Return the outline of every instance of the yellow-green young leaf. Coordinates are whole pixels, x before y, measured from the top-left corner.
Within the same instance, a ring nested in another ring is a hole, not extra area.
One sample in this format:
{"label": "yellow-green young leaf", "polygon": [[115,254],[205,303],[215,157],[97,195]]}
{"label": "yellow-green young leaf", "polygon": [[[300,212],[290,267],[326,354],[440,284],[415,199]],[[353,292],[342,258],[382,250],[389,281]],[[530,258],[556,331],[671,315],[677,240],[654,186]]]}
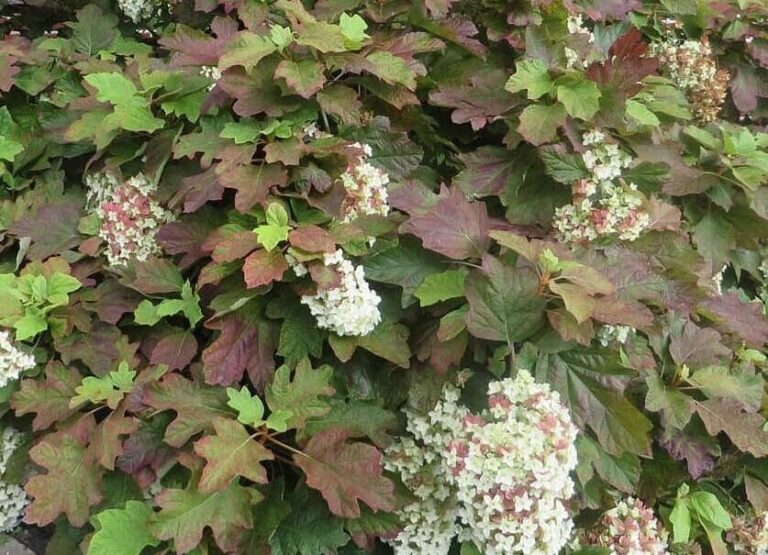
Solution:
{"label": "yellow-green young leaf", "polygon": [[340,27],[326,22],[308,22],[303,24],[296,40],[299,44],[311,47],[323,53],[340,52],[344,52],[347,50],[342,32]]}
{"label": "yellow-green young leaf", "polygon": [[267,474],[265,469],[260,463],[274,458],[273,454],[262,444],[254,440],[240,423],[224,418],[216,418],[213,422],[216,436],[206,436],[194,443],[194,450],[197,455],[205,459],[207,463],[203,470],[198,487],[201,492],[212,492],[225,489],[235,476],[242,476],[254,482],[263,484],[267,482]]}
{"label": "yellow-green young leaf", "polygon": [[645,125],[654,127],[658,127],[660,125],[660,121],[656,115],[643,104],[634,100],[626,100],[625,115],[631,120],[640,125]]}
{"label": "yellow-green young leaf", "polygon": [[548,66],[540,60],[534,59],[529,60],[523,60],[517,64],[516,73],[510,77],[505,86],[506,91],[514,93],[526,90],[528,99],[537,99],[551,92],[553,86],[553,82],[549,75]]}
{"label": "yellow-green young leaf", "polygon": [[255,231],[259,242],[266,250],[270,251],[276,247],[279,243],[287,240],[290,229],[288,222],[288,214],[281,204],[277,203],[271,203],[268,208],[266,215],[267,223],[257,227]]}
{"label": "yellow-green young leaf", "polygon": [[112,73],[98,73],[86,75],[84,80],[98,90],[97,99],[103,102],[110,102],[114,107],[114,111],[103,119],[102,124],[106,129],[116,129],[120,128],[130,131],[145,131],[150,132],[158,130],[164,126],[163,120],[154,117],[148,106],[148,100],[139,95],[134,83],[120,73],[114,72]]}
{"label": "yellow-green young leaf", "polygon": [[227,394],[229,398],[227,404],[238,412],[238,421],[249,426],[257,427],[263,423],[264,407],[263,403],[259,397],[251,394],[245,385],[239,390],[232,388],[227,388]]}
{"label": "yellow-green young leaf", "polygon": [[360,49],[363,43],[370,37],[365,32],[368,26],[364,19],[358,13],[351,16],[345,13],[341,13],[339,24],[344,40],[344,45],[349,50],[356,50]]}
{"label": "yellow-green young leaf", "polygon": [[272,41],[281,52],[294,41],[293,31],[290,28],[279,25],[273,25],[270,30],[270,37]]}
{"label": "yellow-green young leaf", "polygon": [[416,74],[403,59],[385,51],[378,51],[370,54],[366,57],[367,61],[371,63],[370,72],[385,82],[392,85],[402,85],[411,90],[416,90]]}
{"label": "yellow-green young leaf", "polygon": [[673,539],[674,543],[688,543],[690,537],[691,527],[691,517],[687,499],[678,499],[670,515],[669,520],[672,525]]}
{"label": "yellow-green young leaf", "polygon": [[93,517],[95,532],[88,545],[87,555],[140,555],[146,547],[153,547],[158,545],[159,541],[151,533],[149,529],[149,521],[153,514],[151,507],[141,501],[129,500],[123,509],[111,509],[103,511]]}
{"label": "yellow-green young leaf", "polygon": [[468,271],[461,269],[459,270],[451,270],[435,274],[428,276],[416,290],[415,295],[420,301],[422,307],[432,305],[442,301],[463,296],[464,292],[464,284]]}
{"label": "yellow-green young leaf", "polygon": [[601,94],[595,82],[587,80],[575,80],[567,79],[561,85],[558,81],[557,90],[557,98],[564,106],[568,114],[574,117],[589,121],[599,109],[599,101]]}
{"label": "yellow-green young leaf", "polygon": [[698,514],[699,518],[710,523],[721,530],[726,530],[730,529],[732,525],[730,516],[715,495],[706,491],[697,491],[690,494],[690,501],[691,507]]}
{"label": "yellow-green young leaf", "polygon": [[258,137],[266,132],[261,123],[250,119],[237,122],[230,122],[225,125],[220,134],[220,137],[234,140],[236,144],[242,144],[250,142],[255,142]]}

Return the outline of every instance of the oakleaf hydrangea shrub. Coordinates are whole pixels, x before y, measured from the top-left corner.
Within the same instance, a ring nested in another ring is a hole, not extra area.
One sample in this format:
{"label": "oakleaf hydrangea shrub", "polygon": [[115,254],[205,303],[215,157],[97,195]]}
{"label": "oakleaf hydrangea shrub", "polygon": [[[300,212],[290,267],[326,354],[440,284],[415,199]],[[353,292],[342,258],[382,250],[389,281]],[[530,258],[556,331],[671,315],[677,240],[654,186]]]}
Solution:
{"label": "oakleaf hydrangea shrub", "polygon": [[765,396],[768,325],[768,5],[755,0],[0,0],[0,530],[50,554],[541,555],[767,554],[768,546],[768,401]]}

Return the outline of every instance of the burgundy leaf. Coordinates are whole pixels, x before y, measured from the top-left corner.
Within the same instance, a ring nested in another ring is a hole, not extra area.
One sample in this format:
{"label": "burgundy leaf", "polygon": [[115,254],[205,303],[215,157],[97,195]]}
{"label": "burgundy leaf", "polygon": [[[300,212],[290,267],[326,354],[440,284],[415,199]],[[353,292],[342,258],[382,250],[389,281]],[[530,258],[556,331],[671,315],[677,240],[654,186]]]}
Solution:
{"label": "burgundy leaf", "polygon": [[284,255],[279,250],[267,251],[263,249],[252,253],[246,259],[243,268],[245,282],[248,289],[270,284],[274,281],[279,281],[288,269],[288,265]]}

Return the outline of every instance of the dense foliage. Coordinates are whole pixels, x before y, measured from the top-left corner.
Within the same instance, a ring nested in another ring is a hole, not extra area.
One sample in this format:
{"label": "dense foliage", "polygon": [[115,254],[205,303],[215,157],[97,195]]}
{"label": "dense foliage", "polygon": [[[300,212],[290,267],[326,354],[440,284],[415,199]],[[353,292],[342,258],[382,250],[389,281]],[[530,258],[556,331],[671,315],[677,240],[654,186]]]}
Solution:
{"label": "dense foliage", "polygon": [[768,6],[760,0],[108,0],[0,0],[0,411],[0,528],[10,534],[39,527],[49,554],[225,553],[295,555],[386,553],[437,555],[735,553],[768,553],[768,398],[765,393],[768,281]]}

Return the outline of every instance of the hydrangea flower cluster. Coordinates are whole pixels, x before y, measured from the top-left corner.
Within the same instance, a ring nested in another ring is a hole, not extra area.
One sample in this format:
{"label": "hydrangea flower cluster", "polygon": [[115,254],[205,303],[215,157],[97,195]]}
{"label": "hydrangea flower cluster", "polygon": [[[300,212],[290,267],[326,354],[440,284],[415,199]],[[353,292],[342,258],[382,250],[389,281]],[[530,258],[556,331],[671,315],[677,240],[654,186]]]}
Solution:
{"label": "hydrangea flower cluster", "polygon": [[654,45],[654,54],[659,58],[663,71],[682,89],[686,92],[696,117],[703,122],[716,121],[726,97],[730,75],[726,69],[718,68],[708,39],[705,37],[700,40],[689,40],[681,41],[675,38]]}
{"label": "hydrangea flower cluster", "polygon": [[10,332],[6,331],[0,331],[0,387],[4,387],[10,382],[18,379],[22,372],[34,368],[36,364],[34,357],[21,351],[14,344]]}
{"label": "hydrangea flower cluster", "polygon": [[668,551],[667,533],[659,524],[651,509],[638,499],[629,498],[619,502],[614,508],[604,513],[596,528],[587,534],[581,544],[586,545],[607,548],[612,555],[667,555]]}
{"label": "hydrangea flower cluster", "polygon": [[155,239],[159,227],[173,220],[173,214],[161,206],[153,197],[157,186],[141,173],[121,184],[113,174],[101,173],[86,177],[86,184],[88,188],[88,204],[93,213],[97,215],[100,221],[99,237],[107,243],[106,255],[110,265],[114,267],[123,266],[131,260],[146,260],[149,255],[159,252],[160,248]]}
{"label": "hydrangea flower cluster", "polygon": [[418,500],[400,511],[404,527],[396,537],[389,540],[395,547],[397,553],[417,553],[446,554],[453,534],[463,541],[472,541],[485,555],[507,555],[517,553],[529,555],[555,555],[567,543],[573,526],[566,504],[575,491],[569,474],[576,466],[575,442],[577,430],[557,394],[545,384],[537,384],[528,371],[520,371],[517,377],[491,383],[488,388],[489,408],[481,414],[474,414],[459,404],[459,389],[448,386],[437,406],[426,417],[409,413],[408,430],[416,439],[406,438],[387,451],[386,468],[397,472]]}
{"label": "hydrangea flower cluster", "polygon": [[628,326],[618,325],[604,325],[599,328],[597,336],[598,340],[603,347],[606,347],[614,342],[622,344],[626,343],[629,337],[629,335],[635,331],[635,329]]}
{"label": "hydrangea flower cluster", "polygon": [[[570,34],[576,36],[581,36],[586,40],[587,44],[593,44],[595,41],[595,34],[585,26],[582,13],[574,16],[569,16],[567,20],[567,29]],[[588,60],[583,59],[581,54],[572,48],[565,47],[564,52],[566,60],[566,65],[568,69],[575,68],[582,68],[586,67]]]}
{"label": "hydrangea flower cluster", "polygon": [[339,335],[346,336],[363,336],[369,334],[382,319],[378,308],[381,298],[369,286],[365,279],[363,266],[354,266],[351,261],[345,259],[340,249],[333,253],[324,255],[324,264],[337,272],[340,277],[340,286],[325,290],[319,290],[316,294],[302,296],[301,302],[308,306],[319,327],[328,329]]}
{"label": "hydrangea flower cluster", "polygon": [[[25,508],[29,501],[22,487],[16,484],[10,484],[0,479],[0,533],[7,533],[19,525]],[[6,427],[0,438],[1,445],[0,458],[0,475],[4,474],[13,453],[22,442],[21,433],[10,427]]]}
{"label": "hydrangea flower cluster", "polygon": [[750,520],[736,518],[732,518],[733,528],[728,532],[727,537],[728,542],[732,544],[733,549],[736,553],[748,555],[768,555],[768,512],[763,512]]}
{"label": "hydrangea flower cluster", "polygon": [[346,191],[346,197],[342,206],[346,222],[352,221],[361,215],[378,215],[385,216],[389,213],[388,196],[386,186],[389,182],[389,176],[383,171],[369,163],[366,158],[372,155],[371,146],[354,143],[351,148],[355,154],[353,161],[341,175],[340,180]]}
{"label": "hydrangea flower cluster", "polygon": [[213,82],[208,87],[209,91],[213,89],[221,78],[223,74],[219,68],[215,66],[202,66],[199,73],[202,76],[212,80]]}
{"label": "hydrangea flower cluster", "polygon": [[119,7],[123,13],[135,23],[141,22],[151,18],[156,14],[158,7],[156,0],[118,0]]}
{"label": "hydrangea flower cluster", "polygon": [[643,198],[633,183],[625,184],[619,180],[623,169],[631,166],[632,158],[615,143],[608,142],[606,135],[598,130],[587,132],[583,137],[583,145],[588,148],[582,155],[583,161],[591,176],[577,181],[572,185],[573,203],[557,208],[553,224],[560,239],[569,242],[588,242],[603,237],[615,237],[621,240],[634,241],[650,224],[650,217],[642,208]]}

